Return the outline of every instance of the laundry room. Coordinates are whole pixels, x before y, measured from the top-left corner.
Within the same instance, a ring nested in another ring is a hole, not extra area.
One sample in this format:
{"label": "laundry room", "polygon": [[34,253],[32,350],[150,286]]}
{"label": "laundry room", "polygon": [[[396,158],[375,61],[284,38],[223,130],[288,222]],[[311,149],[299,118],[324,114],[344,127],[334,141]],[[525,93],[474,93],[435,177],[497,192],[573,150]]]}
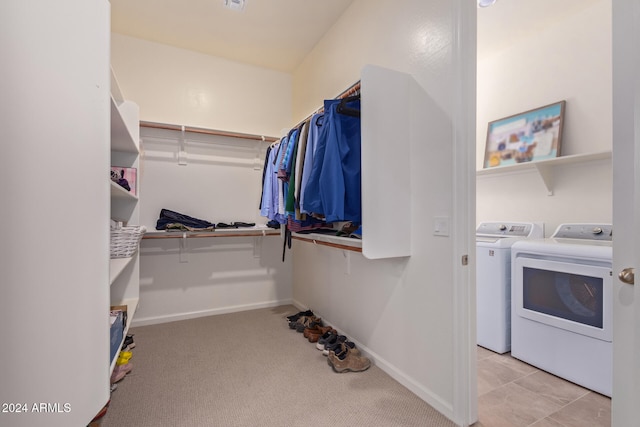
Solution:
{"label": "laundry room", "polygon": [[[490,402],[513,397],[524,383],[539,375],[539,384],[525,386],[529,391],[549,387],[557,377],[595,392],[593,406],[609,408],[609,402],[601,396],[611,396],[612,371],[611,314],[612,167],[611,162],[612,136],[611,1],[567,2],[562,12],[535,3],[501,2],[478,10],[478,41],[476,150],[477,160],[476,202],[477,240],[477,297],[478,384],[480,420],[500,422],[499,409]],[[549,124],[549,144],[554,149],[527,159],[518,156],[527,145],[534,150],[541,148],[544,130],[536,126],[553,116],[560,127]],[[503,363],[516,363],[507,369]],[[554,413],[555,421],[563,422]]]}

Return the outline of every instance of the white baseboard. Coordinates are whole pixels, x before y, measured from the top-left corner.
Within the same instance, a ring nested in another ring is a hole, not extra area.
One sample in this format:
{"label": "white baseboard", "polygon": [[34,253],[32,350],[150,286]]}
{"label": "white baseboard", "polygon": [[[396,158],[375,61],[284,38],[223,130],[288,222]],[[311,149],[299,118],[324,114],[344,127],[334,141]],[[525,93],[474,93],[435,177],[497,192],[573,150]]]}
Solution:
{"label": "white baseboard", "polygon": [[[415,381],[405,373],[353,338],[328,319],[321,316],[321,313],[315,313],[337,330],[340,334],[347,335],[350,341],[354,342],[360,351],[371,360],[372,364],[377,366],[391,377],[446,417],[453,421],[453,407],[431,391]],[[311,309],[295,299],[290,303],[301,311]]]}
{"label": "white baseboard", "polygon": [[131,327],[144,326],[171,322],[196,318],[222,314],[232,313],[251,310],[274,307],[290,304],[294,304],[290,298],[285,300],[281,300],[239,305],[192,312],[171,314],[166,315],[142,318],[134,318]]}

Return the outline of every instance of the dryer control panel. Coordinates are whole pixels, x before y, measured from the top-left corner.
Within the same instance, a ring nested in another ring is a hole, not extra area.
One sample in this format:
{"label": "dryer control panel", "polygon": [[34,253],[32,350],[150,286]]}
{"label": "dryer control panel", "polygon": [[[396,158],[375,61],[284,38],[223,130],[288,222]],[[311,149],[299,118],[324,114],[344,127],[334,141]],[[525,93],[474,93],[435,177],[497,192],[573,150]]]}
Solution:
{"label": "dryer control panel", "polygon": [[600,224],[580,223],[578,224],[561,224],[556,230],[552,237],[555,238],[564,238],[590,240],[607,241],[612,241],[612,224]]}
{"label": "dryer control panel", "polygon": [[539,238],[543,237],[543,230],[541,226],[531,223],[498,222],[488,222],[484,223],[481,223],[476,230],[476,236],[489,237],[522,237]]}

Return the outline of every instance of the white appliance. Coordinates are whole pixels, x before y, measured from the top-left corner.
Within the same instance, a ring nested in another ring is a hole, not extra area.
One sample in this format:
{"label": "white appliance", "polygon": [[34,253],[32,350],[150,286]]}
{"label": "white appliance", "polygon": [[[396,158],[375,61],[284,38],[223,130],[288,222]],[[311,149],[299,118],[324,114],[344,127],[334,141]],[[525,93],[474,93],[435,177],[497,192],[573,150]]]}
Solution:
{"label": "white appliance", "polygon": [[512,342],[511,355],[523,361],[563,378],[605,395],[612,396],[612,227],[608,224],[561,224],[550,239],[519,241],[512,246]]}
{"label": "white appliance", "polygon": [[478,226],[476,232],[476,286],[477,326],[477,344],[498,353],[504,353],[510,350],[511,342],[510,338],[511,282],[511,247],[515,242],[523,239],[534,238],[538,239],[544,237],[543,225],[534,223],[510,222],[485,222]]}

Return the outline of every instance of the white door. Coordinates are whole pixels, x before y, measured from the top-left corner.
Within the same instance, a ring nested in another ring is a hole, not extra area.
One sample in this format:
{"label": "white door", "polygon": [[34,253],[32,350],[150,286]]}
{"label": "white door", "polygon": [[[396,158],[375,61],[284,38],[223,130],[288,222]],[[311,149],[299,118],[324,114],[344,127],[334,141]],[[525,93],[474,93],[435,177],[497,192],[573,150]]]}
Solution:
{"label": "white door", "polygon": [[[640,264],[640,223],[638,219],[640,212],[640,93],[640,50],[636,47],[640,34],[640,0],[613,0],[613,172],[614,276],[626,269],[638,268]],[[635,286],[614,277],[614,373],[612,407],[612,426],[619,427],[634,425],[640,417],[640,324],[640,282]]]}

